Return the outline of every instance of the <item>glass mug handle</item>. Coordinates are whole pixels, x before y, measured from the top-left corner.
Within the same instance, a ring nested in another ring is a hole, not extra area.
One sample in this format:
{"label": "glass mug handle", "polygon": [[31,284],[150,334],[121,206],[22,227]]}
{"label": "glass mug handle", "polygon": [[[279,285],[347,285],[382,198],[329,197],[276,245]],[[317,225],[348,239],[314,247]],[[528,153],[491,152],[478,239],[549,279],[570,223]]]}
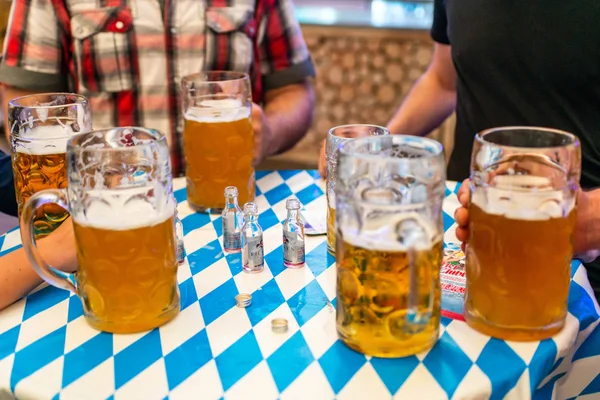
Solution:
{"label": "glass mug handle", "polygon": [[409,333],[414,334],[423,331],[428,325],[433,314],[433,310],[435,293],[435,287],[433,279],[428,279],[429,287],[429,292],[428,297],[429,301],[427,305],[423,304],[422,300],[424,296],[420,289],[422,277],[422,271],[418,270],[424,266],[416,260],[416,250],[409,250],[409,284],[408,303],[406,319],[406,327]]}
{"label": "glass mug handle", "polygon": [[33,227],[34,222],[33,219],[36,211],[41,207],[47,204],[55,204],[60,206],[70,213],[65,189],[47,189],[33,194],[23,208],[20,222],[21,224],[21,237],[23,247],[34,269],[39,276],[50,285],[78,294],[76,286],[72,282],[69,274],[56,269],[44,261],[38,250]]}

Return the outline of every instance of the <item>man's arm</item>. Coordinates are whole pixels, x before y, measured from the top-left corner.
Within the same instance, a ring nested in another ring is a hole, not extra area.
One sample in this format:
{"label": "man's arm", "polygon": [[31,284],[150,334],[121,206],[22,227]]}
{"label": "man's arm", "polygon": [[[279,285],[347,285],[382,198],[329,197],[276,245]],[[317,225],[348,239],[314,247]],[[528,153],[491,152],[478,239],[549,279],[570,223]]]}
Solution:
{"label": "man's arm", "polygon": [[596,250],[600,251],[600,189],[596,189],[588,192],[580,192],[578,199],[577,231],[575,237],[575,254],[583,253]]}
{"label": "man's arm", "polygon": [[264,117],[270,131],[268,138],[268,142],[264,144],[263,158],[286,151],[294,146],[306,133],[312,123],[315,98],[312,86],[308,81],[302,83],[289,85],[268,91],[265,94]]}
{"label": "man's arm", "polygon": [[[40,284],[42,280],[34,270],[23,248],[20,248],[0,258],[0,310],[20,299]],[[46,237],[38,241],[37,245],[41,255],[50,265],[64,272],[74,272],[77,267],[76,256],[76,248],[71,219],[67,219],[59,228]]]}
{"label": "man's arm", "polygon": [[400,107],[388,124],[388,128],[392,134],[402,134],[423,136],[429,133],[443,122],[456,108],[456,73],[451,56],[451,46],[443,44],[436,43],[431,64],[426,71],[416,82]]}
{"label": "man's arm", "polygon": [[2,109],[4,113],[5,135],[10,144],[10,128],[8,122],[8,102],[13,99],[19,97],[36,93],[37,92],[23,90],[8,86],[4,85],[1,85],[2,95]]}

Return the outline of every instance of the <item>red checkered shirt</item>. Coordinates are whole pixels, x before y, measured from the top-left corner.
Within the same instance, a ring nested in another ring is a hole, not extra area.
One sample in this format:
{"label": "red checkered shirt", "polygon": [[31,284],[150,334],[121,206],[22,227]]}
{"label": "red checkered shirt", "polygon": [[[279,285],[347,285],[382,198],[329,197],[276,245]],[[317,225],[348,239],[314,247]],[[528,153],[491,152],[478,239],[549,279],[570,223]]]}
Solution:
{"label": "red checkered shirt", "polygon": [[181,77],[204,70],[231,70],[248,72],[252,78],[254,102],[261,103],[265,91],[300,82],[314,75],[314,68],[293,9],[292,0],[13,0],[0,74],[0,82],[22,89],[41,92],[62,91],[75,91],[88,97],[92,108],[94,129],[133,125],[157,129],[167,134],[173,153],[174,170],[178,172],[181,150],[182,112],[179,98]]}

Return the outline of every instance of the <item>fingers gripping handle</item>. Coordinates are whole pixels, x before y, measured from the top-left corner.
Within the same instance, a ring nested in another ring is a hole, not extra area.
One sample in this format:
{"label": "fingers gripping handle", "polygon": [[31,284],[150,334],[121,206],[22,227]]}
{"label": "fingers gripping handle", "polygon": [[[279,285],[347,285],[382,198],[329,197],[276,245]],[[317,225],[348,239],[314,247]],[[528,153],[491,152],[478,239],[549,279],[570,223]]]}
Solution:
{"label": "fingers gripping handle", "polygon": [[28,200],[23,209],[20,220],[21,230],[21,238],[24,249],[34,269],[41,278],[49,284],[62,289],[77,293],[76,286],[71,282],[70,275],[54,268],[44,261],[39,252],[35,236],[34,223],[34,217],[38,209],[47,204],[57,204],[70,212],[67,200],[66,191],[58,189],[48,189],[36,193]]}

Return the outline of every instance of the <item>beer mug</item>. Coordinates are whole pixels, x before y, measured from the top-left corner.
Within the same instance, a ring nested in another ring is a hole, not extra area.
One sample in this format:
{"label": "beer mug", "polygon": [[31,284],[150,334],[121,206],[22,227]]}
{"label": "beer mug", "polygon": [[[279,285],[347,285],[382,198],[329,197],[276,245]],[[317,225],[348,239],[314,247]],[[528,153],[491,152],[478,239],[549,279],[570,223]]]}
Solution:
{"label": "beer mug", "polygon": [[253,165],[254,137],[251,121],[252,102],[250,81],[248,75],[243,73],[222,71],[196,73],[182,78],[183,109],[184,113],[183,147],[186,164],[187,196],[190,207],[199,212],[221,213],[223,208],[223,194],[226,187],[233,186],[238,188],[238,199],[240,204],[253,201],[255,194],[255,173]]}
{"label": "beer mug", "polygon": [[327,170],[326,187],[327,209],[327,246],[330,253],[335,254],[335,183],[337,176],[338,148],[345,142],[352,139],[371,136],[388,135],[389,131],[386,128],[374,125],[362,124],[353,124],[334,127],[329,130],[326,140],[326,164]]}
{"label": "beer mug", "polygon": [[[12,163],[19,217],[21,215],[24,204],[36,192],[50,188],[65,188],[67,184],[67,173],[65,164],[67,141],[74,134],[91,131],[92,126],[90,110],[87,99],[80,95],[64,93],[53,93],[25,96],[10,100],[8,104],[8,119],[12,152]],[[39,238],[48,235],[68,217],[67,212],[55,204],[48,204],[38,210],[34,218],[34,234]]]}
{"label": "beer mug", "polygon": [[443,148],[440,143],[426,138],[391,135],[352,140],[341,145],[336,190],[337,232],[336,244],[337,288],[337,331],[340,339],[350,347],[364,354],[380,357],[401,357],[411,355],[430,348],[438,339],[440,318],[440,267],[442,259],[443,222],[442,209],[445,187],[445,165]]}
{"label": "beer mug", "polygon": [[[81,298],[86,319],[91,326],[99,330],[118,333],[128,333],[152,329],[165,323],[178,315],[180,303],[177,282],[176,239],[174,215],[176,206],[173,200],[169,152],[165,136],[151,129],[126,127],[91,132],[72,137],[67,144],[68,189],[50,189],[35,193],[25,205],[21,219],[21,233],[23,245],[37,273],[49,284],[72,291]],[[38,209],[49,204],[56,204],[68,210],[72,216],[79,270],[71,277],[51,267],[40,256],[33,231],[35,221],[34,216]]]}
{"label": "beer mug", "polygon": [[559,332],[564,325],[567,313],[567,301],[570,279],[570,264],[573,253],[573,241],[576,218],[576,196],[579,185],[581,164],[580,143],[574,135],[553,129],[530,127],[506,127],[484,131],[476,136],[471,163],[471,202],[469,210],[470,239],[466,254],[466,268],[467,286],[465,304],[465,319],[470,326],[483,333],[506,340],[542,340]]}

